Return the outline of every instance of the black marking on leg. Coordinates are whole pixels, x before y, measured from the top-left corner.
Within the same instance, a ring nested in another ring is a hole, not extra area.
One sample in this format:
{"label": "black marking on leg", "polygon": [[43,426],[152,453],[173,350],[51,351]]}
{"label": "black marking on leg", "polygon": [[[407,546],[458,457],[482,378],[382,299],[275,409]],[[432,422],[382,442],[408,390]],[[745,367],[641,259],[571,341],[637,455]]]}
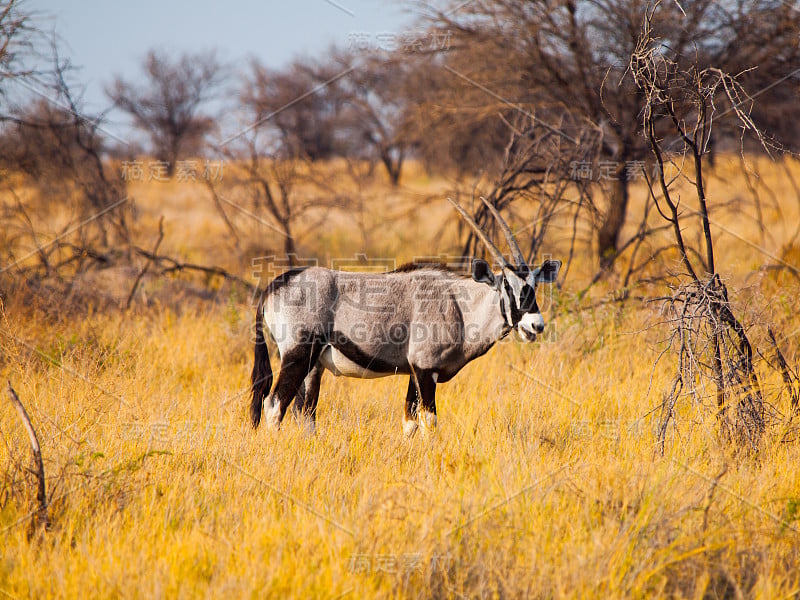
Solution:
{"label": "black marking on leg", "polygon": [[321,380],[324,370],[321,364],[317,362],[303,381],[299,389],[295,402],[295,408],[298,414],[310,418],[313,423],[315,420],[317,404],[320,392]]}
{"label": "black marking on leg", "polygon": [[281,369],[271,399],[271,408],[277,402],[279,406],[279,423],[282,421],[289,405],[298,393],[300,387],[318,360],[324,344],[321,340],[315,337],[311,337],[311,342],[298,345],[286,352],[281,361]]}
{"label": "black marking on leg", "polygon": [[430,370],[416,370],[416,380],[419,391],[421,408],[426,411],[436,415],[435,393],[436,387],[436,382],[434,379],[434,371]]}
{"label": "black marking on leg", "polygon": [[419,404],[419,396],[417,386],[413,374],[409,379],[405,407],[405,421],[413,421],[417,419]]}

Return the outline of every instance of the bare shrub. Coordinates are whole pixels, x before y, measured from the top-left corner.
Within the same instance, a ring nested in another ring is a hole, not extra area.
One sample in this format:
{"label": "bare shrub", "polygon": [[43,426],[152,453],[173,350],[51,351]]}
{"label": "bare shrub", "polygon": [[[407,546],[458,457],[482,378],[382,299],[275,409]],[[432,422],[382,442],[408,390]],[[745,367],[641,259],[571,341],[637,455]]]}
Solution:
{"label": "bare shrub", "polygon": [[[128,221],[130,215],[125,186],[104,159],[105,137],[102,132],[103,118],[85,115],[67,82],[67,71],[56,55],[49,85],[53,100],[35,102],[31,106],[18,108],[9,114],[0,144],[6,149],[0,164],[10,175],[5,182],[5,190],[11,202],[5,206],[3,217],[10,236],[3,251],[7,252],[4,274],[17,273],[28,279],[32,276],[55,276],[62,279],[86,269],[106,264],[115,256],[127,253],[130,237]],[[45,215],[61,217],[57,232],[44,233],[38,228]]]}
{"label": "bare shrub", "polygon": [[[763,139],[749,115],[752,101],[736,78],[717,68],[694,65],[685,67],[664,54],[662,41],[654,35],[651,11],[645,20],[642,34],[630,61],[630,73],[645,101],[643,116],[644,131],[657,165],[655,181],[648,179],[651,196],[660,215],[671,227],[683,270],[665,301],[665,310],[670,331],[668,345],[678,356],[677,371],[663,402],[658,442],[663,453],[667,426],[677,418],[676,404],[685,397],[718,420],[722,439],[735,447],[757,451],[769,423],[768,406],[756,366],[756,354],[747,329],[736,313],[726,285],[718,271],[710,222],[710,211],[705,189],[703,158],[708,155],[713,123],[719,106],[725,105],[737,118],[743,131],[751,131],[757,140]],[[675,187],[680,180],[692,184],[698,210],[692,210],[675,197]],[[695,248],[687,241],[689,215],[699,219],[702,233]],[[678,148],[677,152],[669,153],[664,149],[667,142]],[[674,175],[667,175],[667,166],[674,168]]]}
{"label": "bare shrub", "polygon": [[173,175],[178,157],[199,154],[203,148],[205,137],[216,128],[216,124],[207,107],[224,78],[224,69],[213,52],[192,54],[186,54],[174,59],[162,52],[150,51],[142,61],[142,68],[145,78],[145,86],[139,81],[127,81],[118,76],[106,93],[113,103],[132,117],[134,124],[147,135],[157,158],[167,163],[167,175]]}

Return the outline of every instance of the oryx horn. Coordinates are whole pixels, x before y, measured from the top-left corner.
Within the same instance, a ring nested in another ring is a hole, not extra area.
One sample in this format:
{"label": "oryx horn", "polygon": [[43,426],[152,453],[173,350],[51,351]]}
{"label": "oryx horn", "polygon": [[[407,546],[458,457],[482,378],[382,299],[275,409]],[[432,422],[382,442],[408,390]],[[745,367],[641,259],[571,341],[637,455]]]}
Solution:
{"label": "oryx horn", "polygon": [[481,199],[497,221],[506,239],[513,258],[517,266],[520,267],[526,265],[526,261],[509,227],[493,204],[485,198],[481,196]]}
{"label": "oryx horn", "polygon": [[462,217],[474,230],[476,234],[486,247],[496,259],[500,265],[508,266],[508,262],[505,258],[502,253],[491,241],[470,215],[457,203],[450,198],[447,198]]}

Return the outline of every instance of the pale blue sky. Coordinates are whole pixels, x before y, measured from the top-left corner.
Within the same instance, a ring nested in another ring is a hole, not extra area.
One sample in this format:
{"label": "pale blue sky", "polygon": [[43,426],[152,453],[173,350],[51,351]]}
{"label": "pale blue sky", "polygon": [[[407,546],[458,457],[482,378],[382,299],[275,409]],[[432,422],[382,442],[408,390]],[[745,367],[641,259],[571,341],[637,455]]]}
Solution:
{"label": "pale blue sky", "polygon": [[252,0],[233,0],[218,2],[134,0],[129,2],[93,0],[29,0],[23,5],[26,10],[38,13],[37,20],[44,28],[55,31],[59,37],[63,55],[80,68],[76,79],[86,86],[85,102],[88,110],[98,110],[108,104],[102,91],[116,73],[135,78],[141,57],[151,48],[161,48],[174,53],[212,49],[218,50],[220,58],[236,65],[253,56],[270,66],[279,67],[295,57],[320,55],[333,43],[346,47],[352,43],[356,34],[373,39],[383,33],[401,33],[410,29],[415,20],[407,2],[390,2],[386,0],[293,0],[259,2]]}

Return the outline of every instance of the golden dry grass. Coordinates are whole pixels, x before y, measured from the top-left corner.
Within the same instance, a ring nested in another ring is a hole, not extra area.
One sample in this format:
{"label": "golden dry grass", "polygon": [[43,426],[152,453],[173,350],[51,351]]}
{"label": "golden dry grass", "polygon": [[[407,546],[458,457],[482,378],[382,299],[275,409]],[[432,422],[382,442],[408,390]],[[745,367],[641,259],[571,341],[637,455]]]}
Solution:
{"label": "golden dry grass", "polygon": [[[26,438],[8,401],[0,401],[0,470],[0,596],[19,597],[663,597],[789,597],[800,592],[800,447],[769,436],[759,457],[736,456],[716,442],[713,420],[692,422],[688,412],[662,457],[655,452],[654,415],[669,377],[669,362],[652,367],[658,352],[657,308],[634,303],[570,312],[571,292],[582,288],[592,266],[585,251],[549,319],[556,332],[552,340],[531,345],[509,339],[438,389],[439,429],[431,436],[405,440],[400,432],[405,378],[360,381],[324,376],[316,436],[309,436],[289,417],[279,433],[250,429],[247,420],[251,309],[247,299],[232,293],[227,302],[178,310],[159,305],[58,320],[9,300],[3,314],[2,374],[13,381],[40,434],[48,477],[52,530],[29,535],[28,516],[33,507]],[[784,247],[797,221],[797,201],[779,168],[764,164],[762,182],[773,190],[778,204],[763,207],[771,236],[764,241],[741,209],[718,211],[719,256],[732,280],[751,285],[740,305],[759,302],[785,335],[796,363],[798,288],[791,278],[769,274],[745,279],[753,268],[772,260],[731,232],[797,265],[797,249]],[[164,248],[227,259],[213,244],[225,232],[212,212],[195,213],[188,196],[165,190],[139,190],[142,222],[175,210],[174,228]],[[384,247],[401,258],[450,249],[435,237],[439,223],[411,217]],[[710,183],[712,198],[731,200],[745,188],[733,162],[720,165]],[[361,240],[342,231],[341,252],[358,251]],[[408,194],[435,185],[419,175]],[[448,212],[438,205],[432,213],[444,219]]]}

